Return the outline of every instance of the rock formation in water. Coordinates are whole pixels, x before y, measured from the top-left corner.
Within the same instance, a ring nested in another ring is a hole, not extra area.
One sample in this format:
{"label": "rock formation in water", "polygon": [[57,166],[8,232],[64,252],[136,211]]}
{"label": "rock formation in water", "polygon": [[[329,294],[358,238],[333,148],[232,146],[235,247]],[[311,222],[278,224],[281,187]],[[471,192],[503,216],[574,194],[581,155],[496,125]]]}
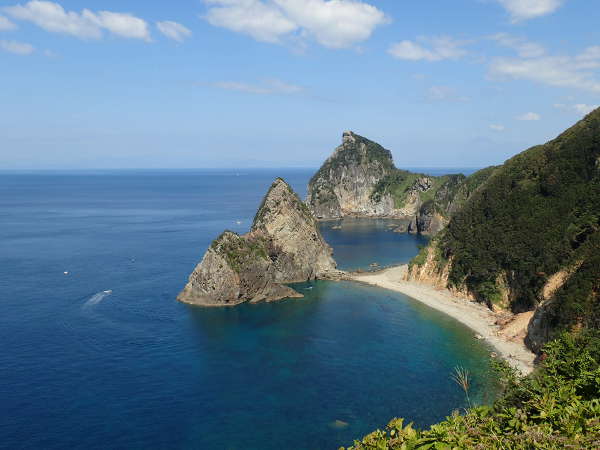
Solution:
{"label": "rock formation in water", "polygon": [[487,175],[484,182],[452,217],[447,227],[411,263],[408,277],[412,280],[426,281],[456,290],[494,308],[506,309],[516,313],[535,311],[529,326],[526,342],[535,352],[561,331],[585,328],[600,328],[600,108],[553,140],[520,153]]}
{"label": "rock formation in water", "polygon": [[374,186],[386,177],[394,172],[394,167],[391,152],[377,144],[351,132],[343,132],[343,144],[336,148],[332,156],[328,158],[316,174],[311,179],[308,188],[308,204],[316,217],[325,219],[338,218],[347,215],[381,216],[389,215],[393,208],[393,202],[391,198],[375,199],[371,196]]}
{"label": "rock formation in water", "polygon": [[225,232],[213,242],[201,261],[190,276],[189,281],[178,297],[181,302],[207,306],[218,306],[235,305],[245,302],[271,301],[289,297],[303,297],[285,284],[325,277],[335,272],[336,264],[332,257],[332,250],[324,241],[319,231],[317,221],[306,206],[283,179],[278,178],[271,186],[255,216],[250,232],[242,236],[230,231]]}
{"label": "rock formation in water", "polygon": [[335,219],[347,216],[368,217],[391,217],[405,220],[407,224],[396,231],[427,234],[435,234],[443,228],[451,216],[460,206],[477,186],[473,183],[468,183],[465,175],[449,175],[437,177],[397,169],[394,165],[391,152],[378,144],[349,131],[343,134],[343,142],[325,162],[309,182],[307,203],[315,216],[320,219]]}

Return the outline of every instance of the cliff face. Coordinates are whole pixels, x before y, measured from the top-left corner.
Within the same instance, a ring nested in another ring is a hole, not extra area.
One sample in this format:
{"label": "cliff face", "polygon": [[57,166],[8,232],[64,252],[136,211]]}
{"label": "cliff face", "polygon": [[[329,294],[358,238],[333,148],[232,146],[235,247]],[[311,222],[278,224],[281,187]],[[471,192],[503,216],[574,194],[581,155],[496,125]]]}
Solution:
{"label": "cliff face", "polygon": [[222,306],[239,304],[244,302],[271,301],[289,297],[302,297],[298,293],[283,284],[308,280],[325,276],[336,268],[331,249],[324,241],[318,229],[317,222],[308,209],[283,179],[277,179],[269,190],[256,214],[251,230],[243,236],[227,231],[213,242],[201,261],[190,276],[189,281],[177,299],[183,302],[207,306]]}
{"label": "cliff face", "polygon": [[430,176],[397,169],[394,165],[391,153],[378,144],[351,132],[344,132],[343,142],[326,161],[309,182],[307,203],[314,215],[320,219],[334,219],[346,216],[400,218],[407,221],[407,225],[398,229],[397,232],[406,232],[428,234],[436,234],[446,225],[450,217],[463,203],[477,186],[462,175]]}
{"label": "cliff face", "polygon": [[431,282],[451,287],[493,307],[508,309],[515,313],[536,311],[529,325],[527,344],[536,351],[560,331],[589,327],[600,328],[600,162],[600,110],[597,110],[552,141],[532,148],[510,159],[503,165],[482,176],[485,180],[452,216],[448,225],[412,263],[408,278],[415,279],[427,278]]}
{"label": "cliff face", "polygon": [[391,152],[377,144],[351,132],[344,132],[343,137],[343,142],[325,162],[316,174],[312,178],[308,187],[308,203],[312,212],[319,218],[326,219],[338,218],[350,215],[381,216],[390,214],[394,206],[391,198],[379,198],[375,200],[371,196],[374,186],[381,180],[394,171]]}

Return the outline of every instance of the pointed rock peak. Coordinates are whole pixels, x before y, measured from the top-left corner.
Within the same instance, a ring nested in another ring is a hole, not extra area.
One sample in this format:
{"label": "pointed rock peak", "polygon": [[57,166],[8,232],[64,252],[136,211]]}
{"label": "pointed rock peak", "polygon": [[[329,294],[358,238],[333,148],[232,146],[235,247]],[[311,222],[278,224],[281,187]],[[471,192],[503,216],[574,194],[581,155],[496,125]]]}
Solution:
{"label": "pointed rock peak", "polygon": [[252,230],[256,230],[266,223],[271,221],[278,216],[285,215],[299,214],[307,220],[312,222],[314,219],[308,208],[300,199],[287,182],[281,178],[277,178],[273,183],[264,198],[257,212],[252,226]]}
{"label": "pointed rock peak", "polygon": [[282,178],[278,177],[272,184],[269,189],[263,200],[262,204],[259,210],[263,208],[265,204],[272,199],[279,199],[282,197],[290,197],[296,199],[300,201],[296,194],[288,183]]}
{"label": "pointed rock peak", "polygon": [[362,136],[357,134],[352,131],[344,131],[342,137],[342,146],[349,146],[353,147],[357,144],[376,145],[380,145]]}
{"label": "pointed rock peak", "polygon": [[344,133],[343,131],[342,142],[344,144],[351,144],[356,143],[356,138],[357,136],[351,131],[345,131]]}
{"label": "pointed rock peak", "polygon": [[291,187],[290,186],[283,178],[279,177],[278,176],[272,184],[267,194],[268,195],[273,190],[279,188],[286,188],[291,191]]}
{"label": "pointed rock peak", "polygon": [[352,131],[344,131],[342,138],[342,145],[338,146],[330,157],[324,164],[325,166],[338,159],[343,159],[345,165],[349,163],[348,157],[355,162],[367,163],[376,160],[381,162],[387,169],[393,169],[393,160],[391,152],[377,143],[357,134]]}

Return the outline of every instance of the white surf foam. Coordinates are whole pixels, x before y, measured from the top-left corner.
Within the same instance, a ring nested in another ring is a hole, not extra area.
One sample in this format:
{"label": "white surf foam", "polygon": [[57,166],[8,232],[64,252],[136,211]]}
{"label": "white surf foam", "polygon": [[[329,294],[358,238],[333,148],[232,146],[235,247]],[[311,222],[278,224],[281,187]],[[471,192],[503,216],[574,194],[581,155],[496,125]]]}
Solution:
{"label": "white surf foam", "polygon": [[87,300],[85,304],[84,303],[84,308],[88,308],[95,305],[99,304],[101,301],[107,297],[112,294],[112,290],[107,290],[95,294]]}

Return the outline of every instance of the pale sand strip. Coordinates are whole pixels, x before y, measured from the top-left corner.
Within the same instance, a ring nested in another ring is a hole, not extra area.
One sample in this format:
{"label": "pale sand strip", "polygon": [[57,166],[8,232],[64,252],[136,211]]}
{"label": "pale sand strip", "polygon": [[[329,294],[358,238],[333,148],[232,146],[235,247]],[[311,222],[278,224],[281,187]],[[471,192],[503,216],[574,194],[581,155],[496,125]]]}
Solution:
{"label": "pale sand strip", "polygon": [[531,315],[527,313],[519,316],[501,329],[496,323],[499,316],[483,305],[464,298],[457,297],[447,290],[437,288],[427,284],[404,281],[403,276],[406,272],[408,266],[398,266],[371,273],[361,273],[349,275],[353,280],[400,292],[456,319],[473,330],[495,348],[499,355],[524,374],[530,373],[533,369],[534,354],[527,349],[523,341],[524,331]]}

